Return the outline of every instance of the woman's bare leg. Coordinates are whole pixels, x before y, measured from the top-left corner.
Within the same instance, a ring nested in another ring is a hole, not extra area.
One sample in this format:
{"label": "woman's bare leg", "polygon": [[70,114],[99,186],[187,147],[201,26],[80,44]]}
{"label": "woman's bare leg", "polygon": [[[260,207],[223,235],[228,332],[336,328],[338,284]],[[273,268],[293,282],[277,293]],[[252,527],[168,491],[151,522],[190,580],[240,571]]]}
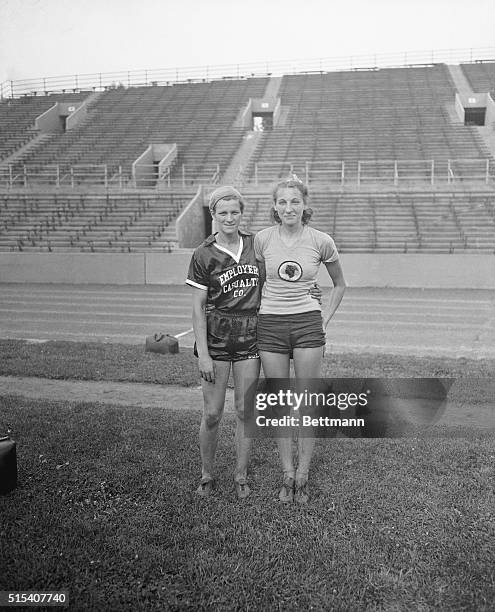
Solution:
{"label": "woman's bare leg", "polygon": [[[314,348],[299,348],[294,349],[294,367],[296,379],[296,390],[299,394],[304,391],[306,387],[306,379],[316,378],[320,377],[324,346]],[[299,435],[298,440],[298,465],[295,477],[296,479],[296,487],[305,484],[308,479],[309,469],[315,446],[315,438],[307,435],[310,431],[305,427],[305,435]]]}
{"label": "woman's bare leg", "polygon": [[239,361],[233,363],[234,388],[234,392],[236,416],[236,431],[235,436],[237,461],[234,478],[237,482],[246,480],[251,443],[251,439],[245,436],[245,423],[244,402],[245,394],[249,384],[256,383],[259,377],[260,369],[260,359],[248,359]]}
{"label": "woman's bare leg", "polygon": [[[281,427],[276,429],[278,434],[277,441],[280,461],[284,476],[284,483],[290,479],[294,479],[295,475],[292,446],[292,427]],[[266,351],[260,351],[260,355],[263,367],[263,371],[266,378],[289,378],[290,366],[290,360],[288,354],[275,353]],[[281,497],[287,497],[286,501],[291,501],[290,494],[283,496],[281,490]]]}
{"label": "woman's bare leg", "polygon": [[225,400],[225,396],[231,364],[229,361],[220,361],[216,360],[214,363],[215,367],[215,383],[202,380],[202,387],[204,403],[204,407],[199,436],[202,465],[202,480],[212,480],[214,472],[214,461],[218,438],[218,429],[223,413]]}

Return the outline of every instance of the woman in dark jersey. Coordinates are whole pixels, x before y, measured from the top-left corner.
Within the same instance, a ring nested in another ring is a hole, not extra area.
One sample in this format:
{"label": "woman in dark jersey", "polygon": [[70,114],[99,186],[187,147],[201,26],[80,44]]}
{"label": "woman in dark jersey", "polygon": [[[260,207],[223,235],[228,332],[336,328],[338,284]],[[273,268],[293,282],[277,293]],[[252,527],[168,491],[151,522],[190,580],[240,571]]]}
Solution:
{"label": "woman in dark jersey", "polygon": [[260,363],[256,342],[257,311],[259,304],[259,270],[254,253],[253,242],[254,236],[239,229],[245,202],[240,193],[233,187],[226,186],[216,189],[210,196],[209,207],[212,217],[216,224],[217,232],[209,237],[194,251],[186,281],[193,289],[193,325],[196,338],[195,353],[198,358],[204,401],[204,411],[200,428],[200,445],[202,464],[202,478],[196,493],[203,497],[209,496],[214,486],[214,459],[218,435],[218,428],[223,412],[227,384],[231,368],[233,373],[236,416],[237,420],[235,441],[237,457],[234,479],[237,497],[242,500],[251,493],[246,479],[251,440],[244,435],[244,394],[247,381],[258,379]]}

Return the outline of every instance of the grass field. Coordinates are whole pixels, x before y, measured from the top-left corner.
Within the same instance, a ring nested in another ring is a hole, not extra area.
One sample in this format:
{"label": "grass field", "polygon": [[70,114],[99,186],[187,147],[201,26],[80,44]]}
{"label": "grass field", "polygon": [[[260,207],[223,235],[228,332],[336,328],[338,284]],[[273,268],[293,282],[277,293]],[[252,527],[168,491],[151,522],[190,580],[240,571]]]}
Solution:
{"label": "grass field", "polygon": [[[159,355],[145,352],[142,346],[108,343],[78,343],[66,341],[53,341],[34,343],[22,340],[0,340],[0,375],[37,376],[54,379],[101,380],[171,384],[184,386],[199,385],[199,379],[196,362],[191,349],[181,349],[180,353],[173,355]],[[339,353],[325,356],[322,376],[359,377],[446,377],[463,378],[492,377],[495,370],[495,359],[480,359],[404,356],[367,353]]]}
{"label": "grass field", "polygon": [[[234,418],[225,414],[217,456],[219,486],[212,499],[200,500],[193,495],[200,469],[197,434],[201,413],[197,410],[146,409],[84,402],[56,402],[26,399],[19,395],[0,398],[0,432],[9,426],[18,444],[19,486],[13,493],[0,497],[1,589],[68,589],[74,610],[493,610],[495,591],[494,437],[480,430],[464,430],[462,438],[446,435],[436,438],[393,440],[335,439],[318,441],[311,480],[312,499],[308,507],[281,506],[277,499],[280,476],[273,440],[257,440],[254,445],[251,472],[253,495],[241,504],[235,499],[232,482]],[[57,343],[35,344],[3,340],[0,375],[169,383],[186,386],[198,385],[195,363],[189,351],[163,358],[123,345]],[[491,362],[347,355],[327,357],[324,370],[335,376],[422,376],[485,377],[494,372]]]}

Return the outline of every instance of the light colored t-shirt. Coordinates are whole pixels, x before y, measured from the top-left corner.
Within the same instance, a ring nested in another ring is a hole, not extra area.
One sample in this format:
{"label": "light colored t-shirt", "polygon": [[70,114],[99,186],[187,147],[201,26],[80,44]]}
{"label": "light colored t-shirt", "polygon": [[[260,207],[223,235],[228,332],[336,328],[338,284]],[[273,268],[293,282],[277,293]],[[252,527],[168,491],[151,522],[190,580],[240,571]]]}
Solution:
{"label": "light colored t-shirt", "polygon": [[294,244],[289,246],[283,242],[280,233],[280,226],[276,225],[262,230],[255,236],[254,245],[256,260],[264,261],[266,269],[266,279],[262,291],[260,314],[281,314],[306,312],[314,310],[321,310],[320,304],[307,292],[316,281],[320,264],[337,261],[339,257],[334,241],[329,235],[306,225],[298,241]]}

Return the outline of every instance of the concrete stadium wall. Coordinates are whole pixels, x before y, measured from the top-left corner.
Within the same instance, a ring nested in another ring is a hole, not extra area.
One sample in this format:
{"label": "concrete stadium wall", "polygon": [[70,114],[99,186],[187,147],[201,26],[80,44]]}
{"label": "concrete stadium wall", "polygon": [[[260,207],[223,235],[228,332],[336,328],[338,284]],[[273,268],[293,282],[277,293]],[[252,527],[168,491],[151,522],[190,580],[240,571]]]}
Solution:
{"label": "concrete stadium wall", "polygon": [[[0,253],[0,282],[38,283],[153,284],[182,284],[186,276],[191,254],[182,253]],[[468,255],[386,254],[342,254],[341,260],[348,286],[361,287],[461,288],[495,289],[495,255]],[[324,268],[320,272],[319,281],[322,286],[330,286],[331,282]]]}
{"label": "concrete stadium wall", "polygon": [[493,122],[495,121],[495,103],[490,94],[487,94],[486,99],[486,107],[485,126],[493,126]]}
{"label": "concrete stadium wall", "polygon": [[[75,127],[86,117],[87,113],[86,102],[80,103],[62,103],[58,102],[53,106],[35,119],[35,127],[43,133],[62,132],[60,116],[67,116],[66,125],[67,131]],[[74,111],[68,111],[73,107],[77,109]]]}
{"label": "concrete stadium wall", "polygon": [[[68,115],[66,121],[66,131],[70,131],[79,125],[87,116],[88,112],[87,107],[88,101],[86,98],[80,105],[72,103],[59,103],[61,110],[62,115]],[[73,107],[77,107],[75,111],[69,111],[68,109]]]}
{"label": "concrete stadium wall", "polygon": [[146,256],[146,284],[184,284],[191,257],[189,253],[166,254],[156,253],[148,253]]}
{"label": "concrete stadium wall", "polygon": [[145,275],[144,254],[128,253],[69,253],[0,253],[0,282],[88,284],[145,284]]}
{"label": "concrete stadium wall", "polygon": [[251,129],[251,125],[252,117],[251,110],[253,101],[251,97],[244,108],[240,110],[238,116],[234,122],[233,127],[238,128],[245,128],[249,130]]}
{"label": "concrete stadium wall", "polygon": [[152,144],[155,160],[159,160],[159,164],[158,168],[159,172],[159,176],[162,176],[166,169],[174,165],[177,159],[178,153],[178,148],[176,143],[166,143],[162,144]]}
{"label": "concrete stadium wall", "polygon": [[178,217],[176,221],[176,230],[179,246],[182,248],[192,248],[198,245],[204,240],[205,236],[204,205],[203,186],[200,186],[195,196]]}
{"label": "concrete stadium wall", "polygon": [[43,133],[52,133],[61,131],[61,126],[59,113],[58,108],[58,103],[56,103],[46,111],[40,115],[35,119],[35,128]]}
{"label": "concrete stadium wall", "polygon": [[132,164],[132,174],[138,186],[142,180],[147,184],[153,178],[153,172],[152,168],[154,159],[153,158],[153,149],[151,144],[145,150]]}
{"label": "concrete stadium wall", "polygon": [[461,122],[464,123],[465,119],[465,110],[460,96],[458,92],[456,92],[455,97],[455,109],[458,116]]}
{"label": "concrete stadium wall", "polygon": [[[365,287],[454,288],[495,289],[495,256],[470,254],[463,255],[457,254],[394,254],[341,254],[341,261],[348,286]],[[327,272],[322,268],[319,275],[319,281],[323,287],[331,285]]]}

